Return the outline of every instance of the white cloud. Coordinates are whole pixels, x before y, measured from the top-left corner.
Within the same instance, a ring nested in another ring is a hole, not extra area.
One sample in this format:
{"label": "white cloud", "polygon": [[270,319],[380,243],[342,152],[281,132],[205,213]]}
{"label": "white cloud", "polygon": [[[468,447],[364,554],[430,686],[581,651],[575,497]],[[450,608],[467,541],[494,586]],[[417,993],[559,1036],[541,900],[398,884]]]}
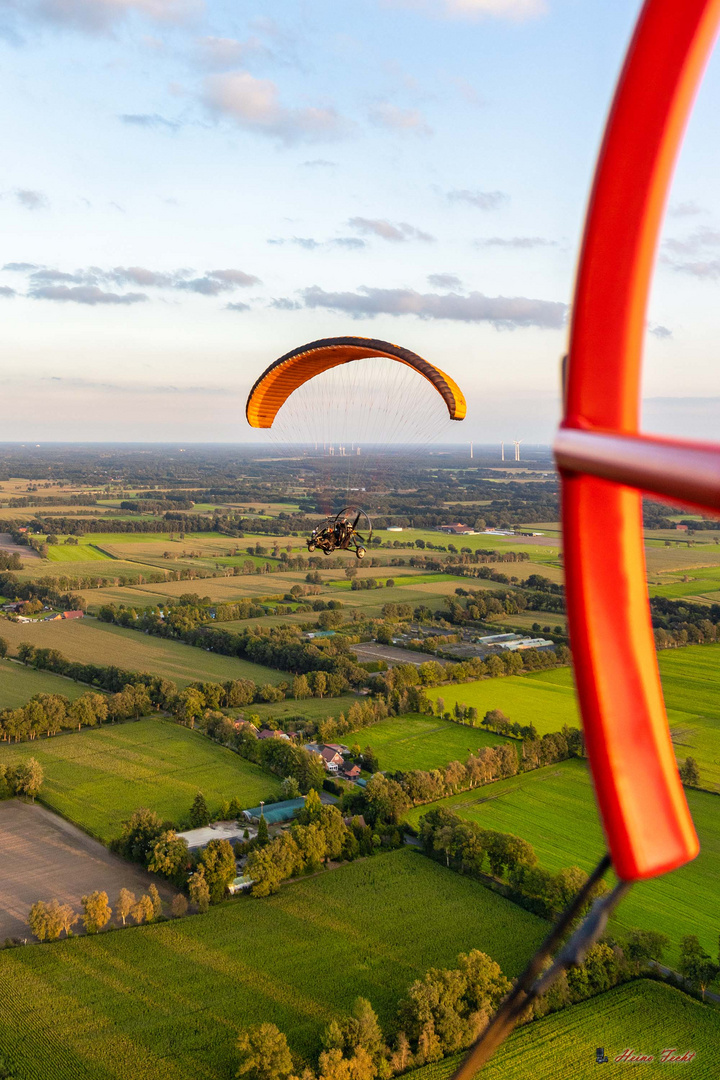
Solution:
{"label": "white cloud", "polygon": [[392,242],[401,242],[411,239],[421,240],[427,242],[433,242],[436,238],[405,222],[394,224],[384,219],[369,219],[362,217],[355,217],[348,220],[348,225],[365,234],[371,234]]}
{"label": "white cloud", "polygon": [[147,295],[140,293],[132,293],[120,294],[104,291],[96,286],[85,286],[69,287],[64,285],[34,287],[29,294],[33,299],[41,299],[65,302],[72,302],[94,306],[98,304],[123,305],[129,305],[146,301]]}
{"label": "white cloud", "polygon": [[458,288],[462,288],[462,283],[459,277],[453,274],[447,273],[428,274],[427,279],[428,283],[435,288],[447,289]]}
{"label": "white cloud", "polygon": [[[305,306],[346,312],[354,318],[373,317],[382,314],[397,316],[414,315],[422,319],[450,320],[464,322],[488,322],[497,329],[513,329],[532,326],[543,328],[559,329],[563,327],[567,312],[567,304],[522,297],[489,297],[475,291],[464,296],[456,293],[444,294],[422,294],[410,289],[384,289],[362,286],[355,292],[327,292],[316,285],[300,292]],[[292,301],[276,301],[274,306],[292,307]]]}
{"label": "white cloud", "polygon": [[205,80],[204,102],[211,111],[229,118],[242,128],[279,139],[285,143],[328,141],[343,137],[350,125],[331,107],[286,107],[280,102],[278,88],[272,80],[258,79],[243,70],[209,77]]}
{"label": "white cloud", "polygon": [[431,15],[443,17],[457,17],[473,19],[486,18],[497,18],[517,22],[521,22],[547,13],[547,3],[543,0],[389,0],[397,6],[411,7]]}
{"label": "white cloud", "polygon": [[256,37],[252,37],[244,41],[232,38],[207,36],[198,39],[198,58],[201,65],[211,70],[222,71],[235,68],[255,58],[268,59],[272,57],[271,51]]}
{"label": "white cloud", "polygon": [[475,240],[476,247],[503,247],[521,249],[527,249],[548,246],[557,246],[557,242],[545,238],[534,236],[517,236],[509,238],[499,237],[498,236]]}
{"label": "white cloud", "polygon": [[455,189],[447,192],[447,200],[454,203],[463,202],[482,210],[495,210],[508,201],[508,195],[500,191],[486,191],[463,189]]}
{"label": "white cloud", "polygon": [[17,200],[24,208],[31,210],[35,210],[48,207],[49,202],[46,196],[41,192],[29,189],[16,189],[14,193]]}
{"label": "white cloud", "polygon": [[24,13],[26,17],[34,17],[64,27],[91,33],[108,33],[129,15],[136,14],[158,22],[180,23],[204,10],[203,0],[36,0],[26,6]]}
{"label": "white cloud", "polygon": [[370,121],[375,125],[388,128],[392,130],[409,132],[419,135],[427,135],[432,134],[432,130],[418,109],[404,109],[387,102],[383,102],[371,107],[368,114]]}

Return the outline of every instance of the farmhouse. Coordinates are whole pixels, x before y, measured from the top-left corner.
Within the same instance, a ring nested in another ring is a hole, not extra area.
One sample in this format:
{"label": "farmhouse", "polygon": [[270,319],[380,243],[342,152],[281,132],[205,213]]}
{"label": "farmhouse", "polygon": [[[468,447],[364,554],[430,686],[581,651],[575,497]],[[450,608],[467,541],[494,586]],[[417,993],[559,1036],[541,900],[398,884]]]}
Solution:
{"label": "farmhouse", "polygon": [[278,739],[289,740],[290,736],[280,730],[262,729],[258,735],[258,739]]}
{"label": "farmhouse", "polygon": [[325,767],[327,771],[335,773],[343,763],[342,755],[327,745],[320,750],[320,755],[323,760]]}
{"label": "farmhouse", "polygon": [[78,619],[84,617],[84,612],[81,610],[70,610],[62,613],[62,618],[67,619]]}
{"label": "farmhouse", "polygon": [[475,530],[469,526],[459,522],[448,525],[440,526],[439,527],[438,531],[454,535],[475,535]]}
{"label": "farmhouse", "polygon": [[347,780],[354,781],[360,776],[361,771],[359,765],[344,765],[340,770],[342,776]]}

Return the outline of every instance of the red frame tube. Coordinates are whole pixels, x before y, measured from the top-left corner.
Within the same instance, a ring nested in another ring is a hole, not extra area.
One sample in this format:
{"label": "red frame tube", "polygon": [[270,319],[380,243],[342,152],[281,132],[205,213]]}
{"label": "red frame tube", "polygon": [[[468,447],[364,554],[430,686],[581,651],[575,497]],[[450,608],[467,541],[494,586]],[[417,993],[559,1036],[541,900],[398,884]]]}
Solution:
{"label": "red frame tube", "polygon": [[[678,776],[661,690],[648,603],[641,512],[641,490],[719,511],[720,448],[638,436],[641,362],[648,293],[664,205],[684,128],[720,19],[720,0],[646,0],[630,45],[604,136],[587,216],[573,307],[565,414],[556,444],[556,458],[563,477],[563,526],[569,625],[589,759],[603,823],[616,873],[627,880],[651,877],[682,865],[696,856],[699,846]],[[682,471],[702,463],[702,476],[686,472],[686,485],[681,485]]]}

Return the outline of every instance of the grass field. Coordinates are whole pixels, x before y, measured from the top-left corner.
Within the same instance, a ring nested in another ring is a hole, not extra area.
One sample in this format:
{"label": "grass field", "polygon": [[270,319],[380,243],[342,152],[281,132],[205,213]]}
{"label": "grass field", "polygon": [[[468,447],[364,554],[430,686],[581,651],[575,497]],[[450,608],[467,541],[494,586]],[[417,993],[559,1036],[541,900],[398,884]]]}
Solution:
{"label": "grass field", "polygon": [[547,925],[501,897],[407,849],[361,861],[287,886],[276,896],[262,900],[243,899],[184,920],[0,953],[0,1046],[24,1080],[222,1080],[235,1074],[234,1044],[239,1028],[269,1020],[286,1032],[294,1050],[307,1055],[319,1051],[320,1036],[329,1019],[348,1010],[356,996],[368,997],[385,1024],[393,1017],[398,1000],[412,981],[433,965],[452,966],[459,952],[478,947],[494,956],[508,975],[516,974],[544,935]]}
{"label": "grass field", "polygon": [[343,742],[348,746],[356,742],[363,746],[370,745],[377,754],[381,770],[388,771],[418,769],[429,770],[441,767],[455,760],[466,761],[469,755],[482,746],[495,745],[509,741],[491,733],[430,717],[417,715],[406,715],[385,720],[343,736]]}
{"label": "grass field", "polygon": [[7,660],[0,660],[0,709],[13,708],[25,705],[33,696],[40,693],[61,694],[72,700],[84,693],[88,688],[69,679],[46,672],[34,670]]}
{"label": "grass field", "polygon": [[90,619],[46,623],[5,623],[2,628],[3,635],[15,651],[20,642],[28,642],[37,647],[56,648],[69,660],[87,663],[114,665],[133,671],[161,675],[183,686],[195,680],[222,681],[235,678],[247,678],[262,684],[276,684],[292,676],[242,659],[214,654],[198,648]]}
{"label": "grass field", "polygon": [[[533,845],[541,865],[552,872],[574,864],[589,872],[596,864],[605,848],[589,773],[584,762],[570,760],[448,798],[432,805],[442,805],[483,827],[519,835]],[[616,921],[619,925],[661,930],[669,935],[673,944],[671,959],[677,961],[677,945],[684,934],[696,933],[711,955],[716,955],[720,912],[717,882],[720,871],[720,798],[709,793],[688,791],[688,800],[702,846],[701,853],[694,862],[658,879],[636,883],[618,910]],[[407,812],[406,819],[416,824],[427,808],[417,807]]]}
{"label": "grass field", "polygon": [[[689,997],[674,988],[650,980],[640,980],[616,988],[602,995],[525,1026],[513,1034],[482,1071],[483,1080],[587,1080],[597,1076],[596,1048],[602,1045],[608,1058],[608,1075],[634,1075],[633,1068],[644,1077],[666,1077],[679,1072],[690,1080],[715,1080],[720,1073],[720,1012]],[[408,1080],[448,1080],[462,1057],[458,1055],[408,1073]],[[698,1056],[691,1062],[672,1064],[660,1062],[662,1050],[675,1048],[681,1053],[693,1049]],[[613,1060],[627,1048],[655,1057],[656,1061],[627,1065]]]}
{"label": "grass field", "polygon": [[534,538],[515,536],[500,536],[482,533],[465,536],[456,536],[444,534],[434,530],[414,529],[407,528],[400,534],[378,529],[373,532],[373,538],[378,537],[384,542],[391,541],[408,542],[420,539],[433,544],[447,547],[451,543],[458,549],[467,547],[474,551],[478,549],[521,552],[529,554],[534,561],[544,562],[557,560],[560,549],[557,537],[540,537]]}
{"label": "grass field", "polygon": [[[665,650],[659,653],[658,658],[665,698],[677,757],[681,760],[689,755],[695,757],[700,765],[702,786],[720,792],[720,644]],[[570,668],[558,668],[523,676],[482,680],[478,682],[437,687],[427,692],[432,701],[442,696],[446,709],[452,709],[456,701],[477,707],[481,718],[488,709],[499,708],[513,721],[534,723],[540,734],[561,729],[563,725],[580,726],[572,673]]]}
{"label": "grass field", "polygon": [[[48,545],[48,551],[47,555],[48,561],[55,563],[67,563],[109,560],[110,556],[96,546],[83,539],[76,545],[68,545],[61,543],[54,545]],[[72,573],[74,569],[70,568],[68,572]]]}
{"label": "grass field", "polygon": [[7,762],[34,756],[46,772],[41,801],[105,842],[120,834],[120,822],[130,816],[137,807],[154,809],[161,817],[179,824],[187,815],[197,791],[202,790],[211,810],[218,809],[222,802],[236,796],[244,807],[256,806],[260,799],[279,793],[280,783],[276,777],[193,731],[165,720],[146,718],[138,721],[64,734],[27,743],[0,746],[0,761]]}

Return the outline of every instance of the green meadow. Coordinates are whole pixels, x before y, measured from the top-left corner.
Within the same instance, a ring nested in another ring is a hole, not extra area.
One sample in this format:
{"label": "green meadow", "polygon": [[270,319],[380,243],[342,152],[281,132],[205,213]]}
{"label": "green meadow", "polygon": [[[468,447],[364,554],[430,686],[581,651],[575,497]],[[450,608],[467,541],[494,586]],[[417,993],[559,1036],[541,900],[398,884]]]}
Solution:
{"label": "green meadow", "polygon": [[63,695],[72,701],[86,691],[88,687],[63,677],[47,672],[35,670],[9,660],[0,660],[0,709],[15,708],[25,705],[34,695],[42,693]]}
{"label": "green meadow", "polygon": [[357,996],[367,997],[388,1026],[404,991],[431,966],[453,966],[458,954],[477,947],[493,956],[510,977],[517,974],[544,936],[547,924],[469,879],[450,871],[406,848],[347,865],[331,872],[298,880],[267,900],[244,898],[213,908],[205,915],[0,953],[0,1051],[25,1080],[227,1080],[236,1070],[235,1042],[240,1028],[265,1021],[275,1022],[301,1056],[318,1053],[322,1033],[331,1018],[346,1014]]}
{"label": "green meadow", "polygon": [[[507,779],[448,798],[432,805],[445,807],[485,828],[516,834],[531,843],[542,866],[552,872],[574,864],[589,872],[606,850],[588,769],[584,762],[574,759]],[[678,941],[685,934],[696,933],[709,953],[716,955],[720,922],[720,899],[716,888],[720,870],[720,797],[709,792],[687,791],[689,805],[701,843],[701,853],[695,861],[658,879],[636,883],[618,911],[616,922],[622,926],[637,926],[666,932],[673,943],[671,961],[676,962]],[[427,807],[417,807],[407,812],[406,819],[416,825]]]}
{"label": "green meadow", "polygon": [[495,745],[509,741],[498,736],[478,729],[431,717],[416,715],[406,715],[391,718],[342,736],[342,742],[349,746],[356,742],[363,746],[370,745],[377,754],[381,770],[388,771],[417,769],[428,770],[442,767],[455,760],[465,762],[470,754],[487,745]]}
{"label": "green meadow", "polygon": [[260,800],[279,793],[279,779],[194,731],[165,720],[149,718],[66,733],[19,744],[0,744],[0,762],[8,763],[32,756],[40,762],[46,774],[40,801],[106,843],[120,833],[120,823],[141,807],[147,807],[177,825],[185,822],[196,792],[201,789],[212,812],[236,796],[244,807],[256,806]]}

